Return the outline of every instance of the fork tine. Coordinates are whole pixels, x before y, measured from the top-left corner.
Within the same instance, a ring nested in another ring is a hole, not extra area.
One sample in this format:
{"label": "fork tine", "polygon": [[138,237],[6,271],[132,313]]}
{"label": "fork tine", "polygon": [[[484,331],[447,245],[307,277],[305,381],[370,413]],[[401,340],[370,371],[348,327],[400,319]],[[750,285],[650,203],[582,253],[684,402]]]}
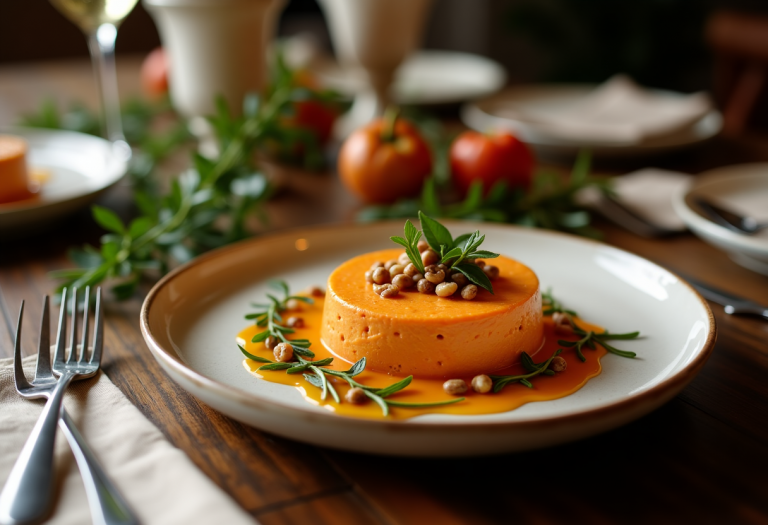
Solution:
{"label": "fork tine", "polygon": [[90,363],[96,364],[100,364],[102,355],[103,341],[103,315],[101,303],[101,287],[97,288],[96,297],[94,328],[93,351],[91,356]]}
{"label": "fork tine", "polygon": [[50,330],[49,307],[49,298],[46,294],[44,297],[42,314],[37,358],[35,376],[35,380],[52,377],[51,365],[50,346]]}
{"label": "fork tine", "polygon": [[69,354],[67,360],[67,364],[71,364],[75,362],[77,350],[76,337],[77,339],[77,299],[78,291],[75,286],[72,291],[71,308],[72,308],[71,323],[71,332],[69,336]]}
{"label": "fork tine", "polygon": [[58,327],[56,348],[54,358],[55,365],[63,365],[64,361],[66,334],[67,312],[67,288],[65,287],[62,291],[60,306],[59,320]]}
{"label": "fork tine", "polygon": [[83,323],[81,341],[81,348],[79,356],[79,363],[84,365],[87,361],[86,358],[88,350],[89,315],[90,307],[90,286],[86,286],[85,293],[83,317]]}
{"label": "fork tine", "polygon": [[24,301],[22,300],[19,313],[14,348],[14,380],[17,391],[27,388],[31,386],[27,380],[22,367],[21,344],[22,321],[24,309]]}

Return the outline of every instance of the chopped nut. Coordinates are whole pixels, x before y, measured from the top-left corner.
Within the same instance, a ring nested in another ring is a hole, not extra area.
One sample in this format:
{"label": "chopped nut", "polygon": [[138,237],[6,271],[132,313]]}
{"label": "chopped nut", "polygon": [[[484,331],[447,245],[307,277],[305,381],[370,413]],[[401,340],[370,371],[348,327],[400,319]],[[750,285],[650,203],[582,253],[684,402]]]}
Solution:
{"label": "chopped nut", "polygon": [[399,287],[393,284],[384,284],[379,294],[383,298],[392,298],[398,295],[400,290]]}
{"label": "chopped nut", "polygon": [[443,283],[437,284],[435,292],[440,297],[446,297],[450,296],[454,294],[458,288],[458,284],[451,282],[441,282]]}
{"label": "chopped nut", "polygon": [[417,283],[417,290],[421,293],[432,293],[435,289],[435,285],[426,279],[422,277]]}
{"label": "chopped nut", "polygon": [[490,280],[493,280],[499,277],[499,268],[493,265],[486,265],[482,267],[483,271]]}
{"label": "chopped nut", "polygon": [[408,263],[404,268],[403,273],[408,276],[413,277],[417,272],[418,274],[418,270],[416,267],[413,263]]}
{"label": "chopped nut", "polygon": [[300,310],[302,302],[296,299],[289,299],[286,303],[286,309],[289,310]]}
{"label": "chopped nut", "polygon": [[373,271],[369,270],[365,272],[365,278],[366,282],[370,283],[374,283],[373,276]]}
{"label": "chopped nut", "polygon": [[403,252],[398,258],[398,264],[405,266],[409,264],[410,260],[407,253]]}
{"label": "chopped nut", "polygon": [[475,298],[478,292],[478,287],[473,284],[468,284],[461,289],[461,297],[466,300],[471,300]]}
{"label": "chopped nut", "polygon": [[465,381],[461,379],[451,379],[443,382],[443,388],[446,393],[450,395],[459,395],[464,394],[467,390],[467,385]]}
{"label": "chopped nut", "polygon": [[413,280],[410,276],[403,274],[399,274],[394,277],[392,283],[401,289],[411,288],[414,284]]}
{"label": "chopped nut", "polygon": [[391,280],[390,274],[388,269],[383,268],[378,268],[374,270],[372,275],[374,283],[379,284],[385,284],[390,282]]}
{"label": "chopped nut", "polygon": [[321,287],[317,286],[311,286],[306,290],[306,294],[313,297],[323,297],[325,296],[325,292]]}
{"label": "chopped nut", "polygon": [[559,356],[555,356],[550,363],[549,368],[556,372],[560,372],[564,371],[567,367],[567,362],[563,357]]}
{"label": "chopped nut", "polygon": [[380,285],[378,284],[373,284],[373,291],[378,295],[380,295],[381,292],[387,284]]}
{"label": "chopped nut", "polygon": [[275,337],[273,336],[269,336],[265,339],[264,343],[265,347],[269,350],[273,350],[277,345],[279,340]]}
{"label": "chopped nut", "polygon": [[468,284],[468,280],[466,276],[460,272],[456,272],[451,274],[449,278],[451,282],[455,283],[461,288]]}
{"label": "chopped nut", "polygon": [[434,250],[428,249],[422,252],[421,251],[421,256],[423,264],[427,266],[438,263],[441,257]]}
{"label": "chopped nut", "polygon": [[404,269],[404,266],[399,264],[395,264],[389,268],[389,270],[391,278],[393,278],[397,275],[402,274]]}
{"label": "chopped nut", "polygon": [[488,375],[482,374],[474,377],[471,382],[471,386],[473,390],[479,393],[484,394],[490,392],[492,388],[493,384],[491,379]]}
{"label": "chopped nut", "polygon": [[445,279],[445,270],[439,269],[434,265],[430,265],[425,268],[425,278],[431,282],[435,284],[442,283]]}
{"label": "chopped nut", "polygon": [[305,324],[303,318],[299,317],[291,316],[293,317],[289,317],[286,321],[286,326],[290,328],[301,328],[305,327]]}
{"label": "chopped nut", "polygon": [[487,265],[486,264],[485,261],[480,259],[476,259],[475,261],[474,259],[474,263],[481,268],[482,268]]}
{"label": "chopped nut", "polygon": [[346,393],[345,398],[346,401],[353,404],[361,404],[367,401],[368,399],[363,389],[358,387],[353,387]]}
{"label": "chopped nut", "polygon": [[421,280],[424,279],[424,275],[420,273],[415,273],[412,277],[413,281],[416,283]]}
{"label": "chopped nut", "polygon": [[383,267],[384,267],[384,263],[380,261],[376,261],[371,265],[370,270],[373,271],[378,268]]}
{"label": "chopped nut", "polygon": [[389,260],[384,263],[384,268],[388,270],[393,266],[397,264],[398,263],[397,260],[393,259],[391,260]]}
{"label": "chopped nut", "polygon": [[290,362],[292,359],[294,354],[292,345],[284,342],[279,344],[274,348],[273,352],[276,362]]}
{"label": "chopped nut", "polygon": [[427,241],[423,239],[418,241],[417,246],[418,251],[421,253],[429,249],[429,245]]}
{"label": "chopped nut", "polygon": [[554,325],[555,332],[559,334],[573,334],[573,325],[572,320],[570,315],[564,312],[555,312],[552,314],[552,318]]}

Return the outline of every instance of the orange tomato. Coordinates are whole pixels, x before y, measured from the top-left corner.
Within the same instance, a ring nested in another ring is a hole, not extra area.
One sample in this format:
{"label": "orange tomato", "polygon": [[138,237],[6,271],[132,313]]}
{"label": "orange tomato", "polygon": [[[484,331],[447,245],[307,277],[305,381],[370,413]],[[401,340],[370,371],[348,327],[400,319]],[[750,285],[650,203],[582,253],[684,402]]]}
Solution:
{"label": "orange tomato", "polygon": [[456,138],[450,147],[450,162],[453,181],[455,186],[462,194],[466,193],[471,183],[477,180],[482,181],[486,194],[496,182],[505,181],[510,188],[519,187],[527,189],[530,185],[535,165],[535,160],[530,148],[509,132],[503,131],[485,135],[475,131],[466,131]]}
{"label": "orange tomato", "polygon": [[168,59],[163,47],[158,47],[150,52],[145,58],[142,64],[140,74],[142,88],[145,94],[151,98],[159,98],[168,92]]}
{"label": "orange tomato", "polygon": [[418,194],[425,180],[432,171],[432,163],[430,151],[426,143],[413,126],[404,120],[398,119],[393,124],[382,119],[378,119],[352,133],[343,144],[339,152],[338,169],[342,182],[353,193],[367,203],[390,203],[400,198]]}

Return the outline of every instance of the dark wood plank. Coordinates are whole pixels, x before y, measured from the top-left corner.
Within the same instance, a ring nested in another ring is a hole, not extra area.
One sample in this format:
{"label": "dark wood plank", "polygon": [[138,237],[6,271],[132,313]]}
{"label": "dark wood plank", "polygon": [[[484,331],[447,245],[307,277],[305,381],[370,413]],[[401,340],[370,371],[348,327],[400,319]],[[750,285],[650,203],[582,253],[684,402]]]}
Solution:
{"label": "dark wood plank", "polygon": [[295,525],[314,524],[318,525],[346,523],[358,525],[384,525],[393,523],[370,509],[367,503],[358,494],[351,490],[346,490],[339,493],[333,493],[307,500],[301,499],[289,504],[254,513],[255,517],[264,525]]}

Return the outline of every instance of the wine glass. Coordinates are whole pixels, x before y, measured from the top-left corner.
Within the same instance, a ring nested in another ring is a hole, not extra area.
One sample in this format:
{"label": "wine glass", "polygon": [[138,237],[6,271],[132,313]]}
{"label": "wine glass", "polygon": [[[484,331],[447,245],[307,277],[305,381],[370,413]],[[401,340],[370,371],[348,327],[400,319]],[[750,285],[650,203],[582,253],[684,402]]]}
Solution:
{"label": "wine glass", "polygon": [[79,27],[87,36],[90,53],[99,88],[106,135],[117,149],[129,156],[130,150],[123,134],[114,58],[115,42],[119,25],[135,6],[138,0],[49,0],[57,9]]}

